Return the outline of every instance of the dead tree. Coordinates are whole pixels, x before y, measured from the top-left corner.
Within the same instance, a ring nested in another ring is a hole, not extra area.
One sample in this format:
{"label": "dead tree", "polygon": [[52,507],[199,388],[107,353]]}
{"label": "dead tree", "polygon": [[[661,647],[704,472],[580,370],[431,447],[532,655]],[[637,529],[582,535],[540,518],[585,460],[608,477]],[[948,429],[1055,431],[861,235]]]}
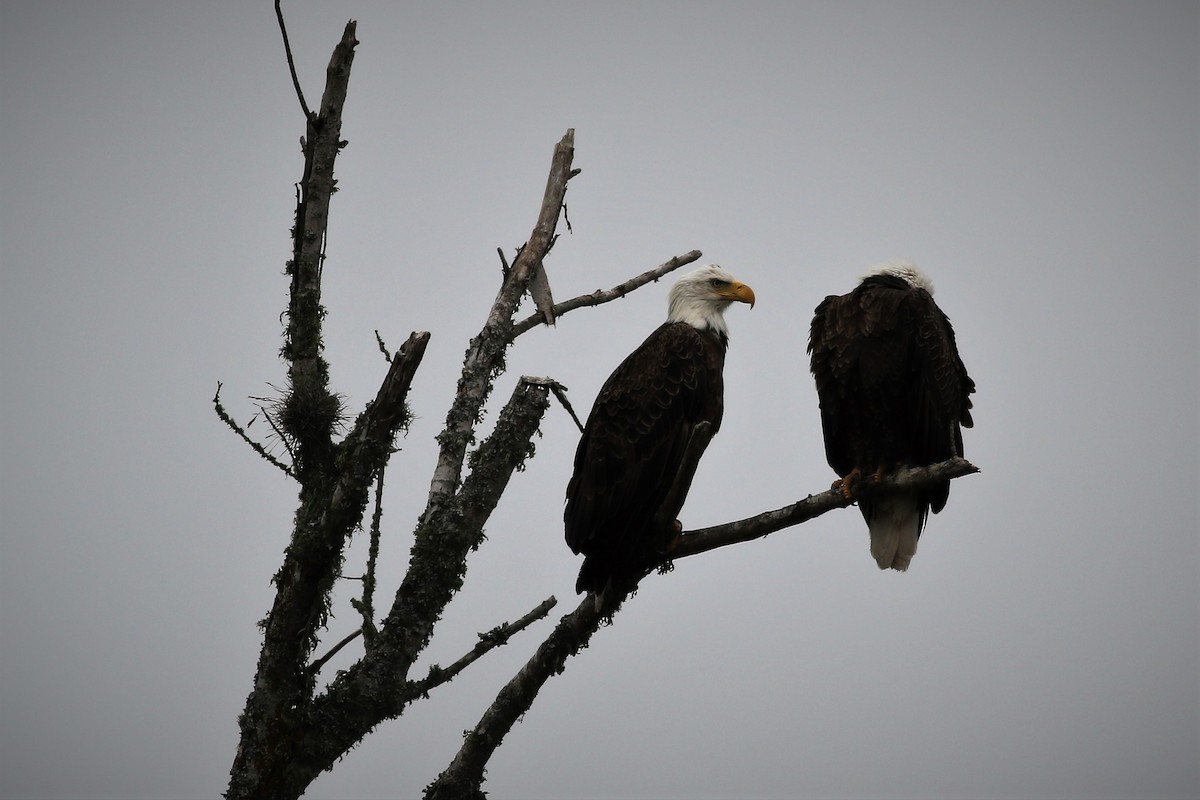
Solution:
{"label": "dead tree", "polygon": [[[532,453],[531,441],[554,395],[569,409],[563,388],[550,378],[521,378],[490,431],[477,445],[477,425],[509,348],[520,334],[581,307],[604,304],[701,257],[698,250],[683,254],[612,288],[554,304],[544,263],[552,247],[569,180],[576,175],[572,129],[555,146],[542,203],[530,237],[504,271],[500,288],[478,334],[469,342],[456,392],[437,440],[440,448],[425,507],[417,517],[408,570],[382,616],[375,610],[375,558],[380,544],[380,493],[396,435],[409,423],[406,395],[429,341],[429,332],[414,332],[393,357],[376,395],[338,437],[346,412],[331,386],[322,348],[321,276],[335,160],[342,147],[341,116],[356,45],[356,24],[351,20],[333,52],[319,109],[311,112],[295,82],[306,121],[303,174],[298,186],[283,357],[288,365],[288,383],[279,399],[263,410],[290,457],[285,463],[249,437],[214,396],[216,413],[260,454],[298,483],[299,493],[291,540],[274,580],[276,597],[262,625],[263,642],[251,692],[239,720],[240,738],[226,795],[231,800],[297,799],[317,777],[379,724],[395,717],[515,634],[548,615],[556,601],[552,596],[516,621],[497,625],[455,663],[413,677],[412,667],[429,642],[446,605],[463,585],[468,554],[482,542],[484,526],[514,473]],[[528,710],[541,686],[587,642],[603,621],[587,598],[561,619],[524,666],[497,694],[444,772],[426,788],[427,798],[481,797],[484,766],[516,720]],[[683,534],[673,559],[765,535],[850,503],[832,490],[746,520]],[[351,602],[361,616],[361,629],[316,657],[349,537],[362,525],[373,494],[375,506],[361,596]],[[896,472],[883,485],[918,485],[975,471],[966,461],[957,460],[925,469]],[[697,438],[692,459],[664,504],[663,519],[676,519],[704,443]],[[334,653],[351,644],[361,647],[360,658],[320,688],[319,670]],[[523,295],[531,294],[538,310],[524,320],[515,319]]]}

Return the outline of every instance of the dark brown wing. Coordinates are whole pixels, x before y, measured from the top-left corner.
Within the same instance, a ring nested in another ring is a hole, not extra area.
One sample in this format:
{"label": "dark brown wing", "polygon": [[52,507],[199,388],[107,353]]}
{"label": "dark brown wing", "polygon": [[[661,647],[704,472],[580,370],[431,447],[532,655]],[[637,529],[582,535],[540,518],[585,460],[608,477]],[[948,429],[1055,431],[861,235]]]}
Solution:
{"label": "dark brown wing", "polygon": [[847,295],[828,297],[816,308],[809,339],[810,366],[816,382],[828,463],[842,477],[855,468],[871,471],[898,460],[907,438],[897,422],[904,416],[902,386],[906,382],[912,338],[904,332],[908,329],[900,308],[908,286],[900,279],[872,278]]}
{"label": "dark brown wing", "polygon": [[714,435],[722,417],[724,342],[685,323],[667,323],[657,329],[616,369],[603,386],[590,413],[576,453],[574,471],[567,488],[564,516],[566,542],[574,552],[586,555],[577,591],[600,591],[612,577],[636,582],[648,556],[658,544],[652,523],[656,510],[671,486],[695,424],[704,419],[712,423]]}
{"label": "dark brown wing", "polygon": [[843,409],[845,400],[846,362],[845,327],[844,320],[847,310],[848,297],[831,295],[826,297],[816,308],[810,329],[808,348],[811,369],[817,389],[827,462],[840,477],[848,474],[854,466],[847,419]]}
{"label": "dark brown wing", "polygon": [[[958,352],[954,333],[948,317],[925,290],[913,290],[907,294],[904,303],[904,316],[910,320],[915,336],[911,350],[910,382],[907,390],[911,399],[912,443],[913,462],[919,464],[935,463],[956,456],[964,456],[961,428],[973,426],[970,395],[975,391],[974,382],[969,376]],[[928,498],[934,514],[941,511],[948,497],[949,483],[932,491]]]}

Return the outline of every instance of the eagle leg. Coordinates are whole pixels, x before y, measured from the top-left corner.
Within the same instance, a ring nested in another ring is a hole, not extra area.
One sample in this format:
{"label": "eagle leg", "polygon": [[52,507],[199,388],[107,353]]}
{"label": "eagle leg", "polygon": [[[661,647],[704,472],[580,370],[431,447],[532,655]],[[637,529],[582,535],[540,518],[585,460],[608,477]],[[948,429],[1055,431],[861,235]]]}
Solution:
{"label": "eagle leg", "polygon": [[838,489],[846,500],[854,500],[853,484],[861,478],[862,472],[859,467],[854,467],[850,473],[836,481],[831,485],[831,489]]}
{"label": "eagle leg", "polygon": [[880,465],[871,476],[871,482],[876,484],[881,483],[888,471],[886,465]]}

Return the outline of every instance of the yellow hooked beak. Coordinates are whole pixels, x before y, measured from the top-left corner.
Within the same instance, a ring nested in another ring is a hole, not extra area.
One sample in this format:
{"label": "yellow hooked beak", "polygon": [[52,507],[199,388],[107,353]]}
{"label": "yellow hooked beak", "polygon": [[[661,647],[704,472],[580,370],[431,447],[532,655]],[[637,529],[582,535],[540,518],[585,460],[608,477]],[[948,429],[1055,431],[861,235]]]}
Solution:
{"label": "yellow hooked beak", "polygon": [[719,295],[732,301],[747,303],[753,308],[756,299],[754,292],[750,286],[737,281],[733,282],[719,291]]}

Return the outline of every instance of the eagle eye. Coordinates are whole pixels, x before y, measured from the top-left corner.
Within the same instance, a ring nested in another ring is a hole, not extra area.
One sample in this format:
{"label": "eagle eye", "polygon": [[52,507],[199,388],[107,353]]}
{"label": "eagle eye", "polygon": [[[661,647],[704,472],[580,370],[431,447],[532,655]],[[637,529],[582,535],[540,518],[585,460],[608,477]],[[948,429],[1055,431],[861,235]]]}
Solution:
{"label": "eagle eye", "polygon": [[713,278],[709,281],[712,288],[720,288],[728,284],[727,282],[721,279],[717,278]]}

